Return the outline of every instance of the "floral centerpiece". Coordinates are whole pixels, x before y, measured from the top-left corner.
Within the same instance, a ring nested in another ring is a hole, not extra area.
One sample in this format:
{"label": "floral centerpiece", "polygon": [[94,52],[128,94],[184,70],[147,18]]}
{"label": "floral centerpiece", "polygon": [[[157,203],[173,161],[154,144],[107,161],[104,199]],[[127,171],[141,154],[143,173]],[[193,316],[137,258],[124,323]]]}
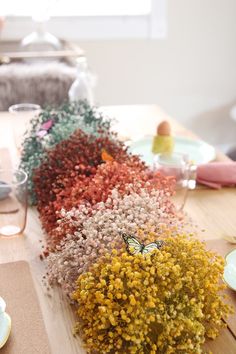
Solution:
{"label": "floral centerpiece", "polygon": [[88,353],[175,354],[193,354],[202,353],[202,345],[208,337],[214,339],[225,325],[224,319],[230,314],[231,308],[225,302],[222,292],[224,286],[221,281],[224,264],[223,259],[214,253],[206,250],[205,245],[186,231],[186,221],[179,216],[170,198],[174,191],[175,180],[149,170],[138,156],[133,156],[124,145],[110,129],[110,123],[84,102],[66,104],[57,110],[46,110],[31,121],[31,129],[24,142],[21,167],[29,173],[31,202],[36,203],[46,238],[47,247],[45,252],[47,267],[47,280],[50,285],[59,284],[76,307],[77,322],[76,331],[83,339]]}

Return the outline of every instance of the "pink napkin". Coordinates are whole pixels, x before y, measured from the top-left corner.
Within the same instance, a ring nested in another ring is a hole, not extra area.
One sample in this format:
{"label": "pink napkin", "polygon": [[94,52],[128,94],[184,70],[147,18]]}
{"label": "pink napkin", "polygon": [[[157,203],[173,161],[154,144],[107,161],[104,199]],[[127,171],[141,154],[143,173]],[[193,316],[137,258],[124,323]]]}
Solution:
{"label": "pink napkin", "polygon": [[212,188],[218,189],[224,186],[232,186],[236,185],[236,162],[231,161],[233,162],[215,162],[199,165],[197,168],[197,182],[205,185]]}

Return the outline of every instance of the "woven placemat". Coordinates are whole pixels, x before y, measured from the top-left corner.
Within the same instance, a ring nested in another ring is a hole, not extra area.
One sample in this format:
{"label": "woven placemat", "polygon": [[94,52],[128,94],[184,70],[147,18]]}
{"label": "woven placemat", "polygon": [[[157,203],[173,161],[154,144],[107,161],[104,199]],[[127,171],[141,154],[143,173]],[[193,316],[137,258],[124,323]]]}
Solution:
{"label": "woven placemat", "polygon": [[2,349],[0,350],[1,354],[49,354],[51,353],[48,340],[36,292],[34,286],[32,277],[28,263],[24,261],[20,261],[18,262],[2,264],[0,266],[0,296],[2,296],[6,302],[7,306],[6,311],[11,317],[12,321],[12,330],[8,341]]}

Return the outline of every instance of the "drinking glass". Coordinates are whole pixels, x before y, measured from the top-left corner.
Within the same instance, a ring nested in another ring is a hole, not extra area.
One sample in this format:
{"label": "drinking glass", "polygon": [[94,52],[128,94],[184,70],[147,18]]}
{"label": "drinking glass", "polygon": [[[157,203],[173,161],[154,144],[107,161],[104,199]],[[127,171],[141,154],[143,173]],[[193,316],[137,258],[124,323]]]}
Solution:
{"label": "drinking glass", "polygon": [[182,212],[185,205],[189,189],[194,189],[196,185],[196,166],[189,161],[188,155],[179,153],[173,153],[171,154],[164,153],[160,154],[157,154],[154,159],[154,169],[159,171],[165,176],[170,176],[175,178],[175,192],[172,198],[174,203],[177,207],[177,211]]}
{"label": "drinking glass", "polygon": [[0,236],[11,236],[21,234],[24,230],[26,225],[27,207],[27,175],[24,171],[20,170],[16,170],[0,170]]}
{"label": "drinking glass", "polygon": [[27,130],[29,126],[30,121],[35,115],[39,114],[39,113],[41,109],[40,105],[36,104],[28,103],[19,103],[21,104],[16,104],[9,107],[9,111],[12,115],[12,121],[14,137],[16,147],[18,151],[19,152],[20,152],[21,146],[23,139],[24,134]]}

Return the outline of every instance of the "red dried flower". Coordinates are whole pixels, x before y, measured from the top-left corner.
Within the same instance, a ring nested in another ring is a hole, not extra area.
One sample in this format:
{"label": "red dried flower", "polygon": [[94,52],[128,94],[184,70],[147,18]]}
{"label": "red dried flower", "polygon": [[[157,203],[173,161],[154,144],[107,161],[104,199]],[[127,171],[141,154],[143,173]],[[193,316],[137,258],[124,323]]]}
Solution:
{"label": "red dried flower", "polygon": [[[34,178],[35,190],[38,202],[38,209],[43,226],[48,234],[55,228],[57,219],[57,212],[68,203],[74,206],[75,199],[81,195],[82,198],[91,181],[97,170],[97,166],[103,163],[102,156],[102,152],[104,148],[118,163],[127,162],[136,169],[141,171],[146,168],[144,164],[137,156],[133,156],[128,153],[126,148],[123,143],[117,140],[112,135],[108,136],[102,134],[98,137],[86,134],[78,129],[70,138],[61,142],[55,146],[55,148],[49,151],[47,160],[34,172]],[[88,198],[90,202],[95,203],[100,200],[98,196],[101,191],[92,188],[93,192],[90,196],[86,195],[83,200]],[[68,200],[74,195],[72,202]],[[110,174],[106,177],[109,179]],[[76,204],[80,203],[79,199]]]}

